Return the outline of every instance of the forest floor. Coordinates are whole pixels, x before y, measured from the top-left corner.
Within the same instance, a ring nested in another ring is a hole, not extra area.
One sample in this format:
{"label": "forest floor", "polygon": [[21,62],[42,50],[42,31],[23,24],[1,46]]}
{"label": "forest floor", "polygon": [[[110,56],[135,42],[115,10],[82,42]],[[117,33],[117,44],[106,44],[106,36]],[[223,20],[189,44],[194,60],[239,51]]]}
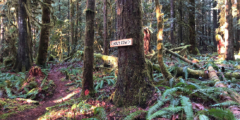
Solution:
{"label": "forest floor", "polygon": [[[70,81],[60,81],[61,79],[65,77],[59,70],[58,72],[59,67],[62,67],[60,66],[54,66],[50,71],[47,79],[52,80],[53,80],[56,87],[52,97],[48,98],[44,99],[46,100],[40,102],[38,107],[37,107],[33,109],[29,109],[18,113],[6,119],[9,120],[34,120],[40,117],[41,116],[46,112],[46,108],[49,107],[56,105],[56,102],[54,101],[58,100],[62,101],[61,97],[62,98],[68,95],[69,93],[66,92],[68,88],[68,86],[64,86]],[[74,90],[79,93],[80,91],[80,89]]]}
{"label": "forest floor", "polygon": [[[240,104],[233,99],[230,101],[223,98],[223,92],[228,89],[223,88],[216,88],[211,84],[215,83],[210,78],[204,79],[203,76],[197,76],[191,75],[192,71],[186,70],[189,68],[193,69],[193,66],[179,60],[170,58],[166,58],[165,62],[169,70],[175,77],[178,83],[173,86],[166,86],[162,84],[163,76],[159,71],[154,71],[153,75],[156,87],[156,90],[153,97],[149,103],[147,108],[144,109],[137,106],[134,106],[126,108],[120,108],[113,105],[109,99],[114,91],[114,85],[116,82],[116,76],[114,75],[114,71],[102,70],[94,70],[94,86],[96,91],[95,98],[91,98],[83,99],[80,97],[81,89],[83,67],[83,63],[80,59],[77,63],[76,61],[59,63],[54,63],[48,64],[48,67],[42,70],[45,75],[47,82],[44,82],[44,77],[39,78],[37,77],[33,79],[36,81],[40,81],[40,84],[38,82],[38,92],[34,92],[35,88],[27,86],[27,93],[17,92],[16,91],[22,90],[19,84],[19,81],[26,80],[31,70],[27,73],[13,73],[9,71],[2,72],[2,74],[0,69],[0,77],[3,76],[3,83],[0,78],[0,107],[0,119],[9,120],[80,120],[90,118],[94,118],[96,120],[108,119],[109,120],[121,120],[125,118],[125,120],[137,119],[142,120],[148,119],[155,120],[183,120],[193,118],[197,120],[232,120],[240,118]],[[188,58],[203,67],[207,68],[207,63],[214,67],[217,71],[222,71],[224,66],[224,71],[218,73],[219,79],[224,80],[221,82],[227,85],[229,89],[240,93],[240,61],[218,61],[216,55],[202,55]],[[17,99],[24,96],[22,95],[26,95],[25,98],[31,98],[39,102],[39,104],[29,103],[26,101],[18,101]],[[235,77],[227,78],[220,74],[225,72],[239,73]],[[176,76],[174,70],[178,67],[182,67],[184,72]],[[1,89],[5,90],[3,97],[1,99]],[[39,86],[42,85],[47,87],[46,91],[42,92],[45,88]],[[7,82],[12,84],[8,87],[5,87]],[[54,89],[53,93],[49,96],[50,90]],[[42,93],[43,94],[48,97],[41,98]],[[54,87],[50,85],[52,79]],[[30,85],[31,81],[27,83]]]}

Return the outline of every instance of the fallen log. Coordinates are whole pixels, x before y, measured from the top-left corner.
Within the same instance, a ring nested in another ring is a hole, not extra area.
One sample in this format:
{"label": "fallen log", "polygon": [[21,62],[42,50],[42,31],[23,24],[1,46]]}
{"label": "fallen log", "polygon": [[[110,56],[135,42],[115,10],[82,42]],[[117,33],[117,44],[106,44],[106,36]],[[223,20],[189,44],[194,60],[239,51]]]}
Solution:
{"label": "fallen log", "polygon": [[181,51],[183,49],[190,47],[192,45],[186,45],[184,46],[183,46],[175,48],[170,49],[170,51]]}
{"label": "fallen log", "polygon": [[178,54],[166,49],[166,48],[163,49],[167,51],[166,52],[171,54],[176,57],[177,57],[182,60],[192,65],[196,68],[200,69],[203,68],[198,65],[199,64],[194,63],[191,61],[185,58],[184,58]]}
{"label": "fallen log", "polygon": [[[213,86],[218,87],[227,88],[227,86],[221,82],[218,76],[217,77],[217,72],[214,70],[212,66],[210,66],[208,67],[209,73],[210,74],[208,74],[211,81],[212,79],[215,83],[215,85]],[[234,91],[230,90],[226,90],[228,91],[224,91],[223,97],[224,99],[228,99],[228,100],[232,98],[235,101],[239,103],[240,103],[240,95]],[[228,97],[230,96],[231,98]]]}

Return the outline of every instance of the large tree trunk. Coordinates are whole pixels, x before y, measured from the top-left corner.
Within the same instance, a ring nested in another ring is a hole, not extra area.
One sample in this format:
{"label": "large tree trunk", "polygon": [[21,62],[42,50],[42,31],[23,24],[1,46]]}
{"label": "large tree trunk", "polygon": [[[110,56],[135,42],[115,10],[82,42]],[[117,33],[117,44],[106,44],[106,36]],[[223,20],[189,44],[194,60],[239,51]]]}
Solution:
{"label": "large tree trunk", "polygon": [[22,72],[29,70],[32,65],[31,56],[30,49],[31,51],[31,49],[28,43],[29,43],[28,38],[29,37],[27,28],[28,22],[27,24],[27,19],[28,17],[24,5],[24,3],[25,5],[27,0],[19,0],[18,3],[19,3],[18,12],[18,21],[19,33],[19,37],[18,48],[17,57],[14,68],[17,71],[24,71]]}
{"label": "large tree trunk", "polygon": [[[238,52],[240,53],[240,36],[239,32],[240,34],[240,29],[238,28],[237,27],[237,32],[236,37],[237,47],[236,47]],[[240,0],[237,0],[237,20],[240,21]],[[239,27],[239,26],[238,25],[238,27]]]}
{"label": "large tree trunk", "polygon": [[155,0],[156,11],[157,23],[158,28],[157,39],[157,48],[158,54],[157,56],[160,68],[163,75],[166,80],[167,78],[167,82],[168,81],[173,78],[171,74],[167,69],[163,61],[163,30],[164,26],[163,19],[163,13],[161,13],[162,6],[159,4],[158,0]]}
{"label": "large tree trunk", "polygon": [[74,15],[74,3],[76,3],[72,1],[74,0],[70,0],[70,7],[71,5],[70,10],[70,15],[71,23],[70,24],[71,34],[70,38],[71,44],[72,49],[71,47],[71,52],[74,53],[75,52],[76,44],[77,44],[75,40],[74,39],[74,35],[75,37],[74,32],[74,17],[73,19]]}
{"label": "large tree trunk", "polygon": [[5,40],[4,39],[4,31],[5,33],[4,24],[4,17],[1,17],[0,19],[1,23],[0,26],[1,24],[0,31],[0,52],[1,50],[0,55],[0,62],[3,62],[4,51],[3,46]]}
{"label": "large tree trunk", "polygon": [[38,55],[36,64],[41,66],[45,66],[47,57],[48,49],[50,30],[49,26],[48,26],[50,23],[51,18],[50,15],[51,11],[50,8],[51,4],[51,0],[43,0],[43,2],[47,5],[43,5],[42,8],[42,20],[43,26],[41,28],[40,39]]}
{"label": "large tree trunk", "polygon": [[108,23],[107,19],[108,13],[107,4],[107,0],[104,0],[104,23],[103,21],[104,33],[103,37],[104,39],[104,55],[108,55],[109,54],[109,50],[108,49],[109,47],[108,44],[109,46],[108,42],[109,44],[108,39],[108,34],[107,30],[108,32],[107,27],[108,27],[107,24]]}
{"label": "large tree trunk", "polygon": [[227,23],[225,31],[225,43],[227,43],[226,46],[226,60],[234,60],[234,52],[233,37],[233,26],[232,21],[233,23],[232,8],[232,4],[231,0],[226,0],[225,7],[226,5],[226,12],[225,10],[226,18],[226,23]]}
{"label": "large tree trunk", "polygon": [[191,3],[189,14],[189,23],[190,27],[191,27],[189,31],[190,31],[189,34],[189,38],[191,46],[190,49],[190,53],[195,55],[199,53],[199,52],[196,46],[196,41],[195,36],[196,38],[195,25],[195,0],[189,0],[190,5]]}
{"label": "large tree trunk", "polygon": [[[215,45],[213,46],[217,46],[217,42],[215,38],[215,30],[218,28],[217,23],[218,23],[217,18],[217,10],[213,10],[213,33],[212,31],[213,35],[212,34],[213,39],[212,37],[214,44]],[[217,1],[214,1],[213,6],[214,9],[217,5]],[[214,49],[214,51],[218,51],[216,49],[216,47]]]}
{"label": "large tree trunk", "polygon": [[[183,15],[182,8],[183,10],[182,5],[182,1],[180,0],[179,3],[180,1],[179,5],[180,4],[178,8],[179,12],[180,22],[183,22]],[[183,25],[181,24],[179,24],[179,39],[180,39],[179,43],[182,43],[183,41]]]}
{"label": "large tree trunk", "polygon": [[174,7],[175,9],[175,2],[174,4],[175,0],[171,0],[171,19],[173,20],[171,24],[171,35],[170,33],[171,38],[171,42],[172,44],[176,44],[176,42],[174,37],[175,23],[175,19],[174,21],[175,17],[175,12]]}
{"label": "large tree trunk", "polygon": [[93,51],[94,33],[94,26],[95,8],[95,0],[87,0],[86,18],[86,30],[84,52],[84,64],[83,79],[82,88],[82,92],[81,96],[85,97],[88,93],[89,91],[90,96],[94,96],[93,79],[93,62],[94,58],[93,55]]}
{"label": "large tree trunk", "polygon": [[131,106],[138,105],[142,107],[146,107],[146,102],[152,97],[154,89],[152,85],[152,70],[147,69],[148,67],[145,59],[143,47],[142,19],[142,15],[141,0],[117,0],[117,17],[118,23],[117,21],[118,27],[118,39],[133,38],[133,46],[119,47],[118,50],[118,76],[114,94],[113,95],[113,101],[116,106],[124,106],[126,107]]}

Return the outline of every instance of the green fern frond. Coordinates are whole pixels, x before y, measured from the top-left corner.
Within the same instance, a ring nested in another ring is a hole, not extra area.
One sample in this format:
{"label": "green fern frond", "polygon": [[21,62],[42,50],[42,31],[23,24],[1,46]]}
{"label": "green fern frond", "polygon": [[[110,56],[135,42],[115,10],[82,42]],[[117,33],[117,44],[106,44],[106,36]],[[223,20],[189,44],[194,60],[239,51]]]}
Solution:
{"label": "green fern frond", "polygon": [[227,106],[238,105],[240,104],[234,101],[226,101],[226,102],[215,104],[210,106],[214,107]]}
{"label": "green fern frond", "polygon": [[147,112],[143,110],[139,110],[137,111],[132,113],[123,119],[124,120],[133,120],[140,115],[142,114],[140,113],[144,113]]}
{"label": "green fern frond", "polygon": [[152,120],[152,119],[157,117],[160,116],[164,115],[168,113],[169,112],[165,111],[159,110],[161,111],[158,111],[151,115],[146,118],[148,120]]}
{"label": "green fern frond", "polygon": [[102,107],[98,107],[94,109],[94,115],[97,115],[97,119],[98,118],[101,120],[107,120],[107,117],[105,109]]}
{"label": "green fern frond", "polygon": [[156,109],[159,109],[163,104],[164,106],[164,102],[166,101],[161,100],[163,101],[158,100],[157,102],[158,103],[149,108],[147,116],[148,117],[154,112],[158,110]]}
{"label": "green fern frond", "polygon": [[163,99],[165,99],[167,95],[173,94],[174,93],[178,91],[183,91],[181,92],[189,93],[190,91],[191,90],[181,87],[173,87],[175,88],[168,89],[163,93],[162,98]]}
{"label": "green fern frond", "polygon": [[228,109],[224,109],[226,110],[218,108],[213,108],[209,110],[208,109],[208,113],[209,115],[214,117],[218,120],[236,120],[236,118],[235,118],[233,113]]}
{"label": "green fern frond", "polygon": [[209,120],[209,118],[205,115],[201,114],[200,116],[199,114],[199,120]]}
{"label": "green fern frond", "polygon": [[182,106],[178,106],[176,107],[170,107],[164,108],[161,110],[168,111],[169,113],[173,113],[172,114],[180,112],[182,109],[183,111],[183,107]]}
{"label": "green fern frond", "polygon": [[181,103],[186,114],[187,120],[193,120],[194,117],[193,112],[192,105],[189,98],[184,96],[181,96]]}

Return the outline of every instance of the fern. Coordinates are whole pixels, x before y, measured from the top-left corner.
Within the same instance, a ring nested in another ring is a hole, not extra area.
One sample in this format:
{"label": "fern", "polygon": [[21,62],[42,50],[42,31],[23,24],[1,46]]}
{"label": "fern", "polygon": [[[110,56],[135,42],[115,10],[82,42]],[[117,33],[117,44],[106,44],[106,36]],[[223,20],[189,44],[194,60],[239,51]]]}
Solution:
{"label": "fern", "polygon": [[194,116],[193,117],[193,112],[192,105],[189,98],[184,96],[181,96],[181,103],[186,114],[187,120],[193,120]]}
{"label": "fern", "polygon": [[209,115],[214,117],[219,120],[236,120],[233,113],[228,109],[226,110],[225,108],[225,110],[218,108],[213,108],[209,110],[208,109],[208,113]]}
{"label": "fern", "polygon": [[235,105],[239,105],[240,104],[234,101],[226,101],[226,102],[215,104],[210,106],[214,107],[227,106]]}
{"label": "fern", "polygon": [[123,119],[124,120],[133,120],[140,115],[142,114],[140,113],[144,113],[147,112],[143,110],[139,110],[137,111],[132,113]]}
{"label": "fern", "polygon": [[107,117],[107,116],[104,108],[102,107],[98,107],[94,109],[94,114],[98,116],[96,117],[100,119],[101,120],[108,120],[106,119]]}
{"label": "fern", "polygon": [[209,118],[205,115],[201,114],[203,115],[199,115],[199,120],[209,120]]}
{"label": "fern", "polygon": [[163,93],[162,98],[163,99],[165,99],[167,95],[173,94],[174,93],[178,91],[178,90],[182,90],[180,91],[188,93],[190,92],[190,90],[182,87],[173,87],[175,88],[168,89]]}
{"label": "fern", "polygon": [[156,104],[151,107],[150,108],[148,111],[147,117],[149,117],[153,112],[157,111],[157,109],[161,107],[161,106],[165,104],[163,103],[167,100],[163,101],[158,100],[157,103],[158,104]]}
{"label": "fern", "polygon": [[155,113],[147,117],[147,120],[153,120],[151,119],[158,117],[156,116],[161,116],[167,114],[169,112],[165,111],[160,111],[162,110],[158,111]]}

